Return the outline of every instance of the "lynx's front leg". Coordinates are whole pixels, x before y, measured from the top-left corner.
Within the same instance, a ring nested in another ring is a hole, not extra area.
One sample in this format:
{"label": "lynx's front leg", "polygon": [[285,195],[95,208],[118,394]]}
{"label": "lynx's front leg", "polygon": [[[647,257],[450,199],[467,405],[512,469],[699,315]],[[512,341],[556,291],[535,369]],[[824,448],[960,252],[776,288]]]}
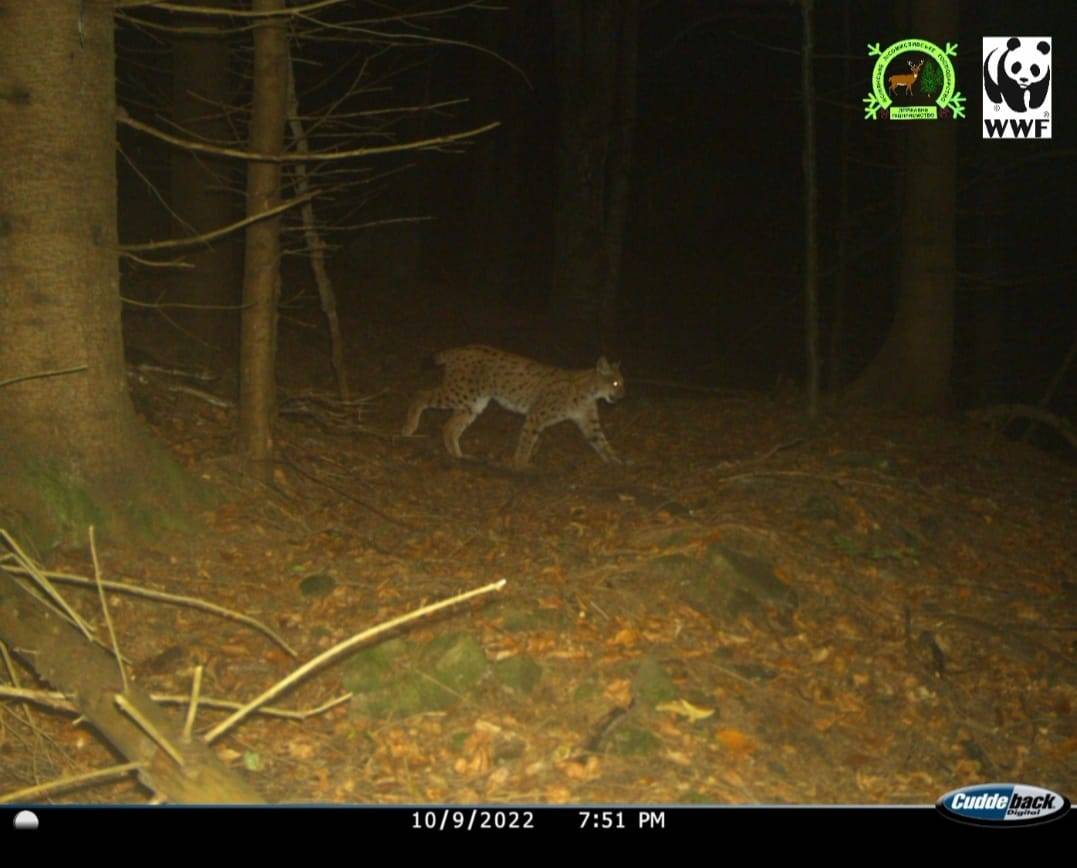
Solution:
{"label": "lynx's front leg", "polygon": [[613,450],[600,426],[600,422],[596,405],[592,404],[582,416],[574,419],[581,432],[602,459],[607,462],[623,463]]}

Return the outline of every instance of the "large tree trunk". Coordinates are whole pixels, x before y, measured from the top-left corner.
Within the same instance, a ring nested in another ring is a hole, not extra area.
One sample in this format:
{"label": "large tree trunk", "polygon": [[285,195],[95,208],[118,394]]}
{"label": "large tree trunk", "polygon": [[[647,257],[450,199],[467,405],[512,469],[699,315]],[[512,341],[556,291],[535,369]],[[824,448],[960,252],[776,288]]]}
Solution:
{"label": "large tree trunk", "polygon": [[[241,355],[241,413],[240,436],[243,453],[253,472],[265,480],[271,476],[272,428],[276,410],[275,373],[277,326],[277,307],[280,285],[280,215],[253,223],[247,228]],[[288,59],[285,17],[277,16],[260,20],[255,26],[254,94],[250,136],[250,150],[257,153],[280,154],[283,149],[288,87]],[[248,165],[248,187],[247,210],[249,217],[269,210],[280,202],[281,163],[252,161]],[[283,0],[254,0],[253,10],[264,12],[286,8]]]}
{"label": "large tree trunk", "polygon": [[84,365],[84,371],[16,382],[0,388],[0,524],[12,523],[45,544],[76,533],[84,541],[85,524],[128,519],[141,525],[161,513],[144,509],[156,495],[167,509],[176,510],[178,489],[189,483],[151,443],[134,414],[125,385],[118,279],[115,150],[115,89],[112,10],[109,3],[73,3],[68,0],[0,1],[0,127],[5,131],[0,162],[0,381]]}
{"label": "large tree trunk", "polygon": [[[956,274],[955,247],[956,139],[956,118],[905,122],[907,136],[904,163],[904,191],[901,224],[901,247],[895,319],[890,333],[879,354],[849,390],[850,399],[892,404],[909,410],[927,412],[942,409],[948,400],[953,343],[953,303]],[[942,46],[957,33],[957,0],[913,0],[911,31]]]}
{"label": "large tree trunk", "polygon": [[[195,267],[179,270],[172,276],[173,300],[202,307],[170,309],[169,315],[181,329],[184,361],[208,367],[231,366],[237,357],[239,310],[222,309],[239,305],[237,250],[234,235],[191,248],[183,257]],[[234,136],[225,111],[232,101],[230,85],[230,47],[226,36],[180,33],[173,41],[174,120],[187,136],[215,143],[231,143]],[[175,149],[171,158],[173,230],[177,237],[210,231],[238,220],[234,161]],[[227,5],[221,0],[183,0],[189,5]]]}
{"label": "large tree trunk", "polygon": [[559,321],[566,346],[560,348],[567,360],[591,359],[615,331],[616,282],[627,203],[632,127],[635,111],[635,63],[639,4],[633,0],[565,0],[554,4],[555,66],[559,89],[558,193],[554,219],[555,251],[551,313]]}

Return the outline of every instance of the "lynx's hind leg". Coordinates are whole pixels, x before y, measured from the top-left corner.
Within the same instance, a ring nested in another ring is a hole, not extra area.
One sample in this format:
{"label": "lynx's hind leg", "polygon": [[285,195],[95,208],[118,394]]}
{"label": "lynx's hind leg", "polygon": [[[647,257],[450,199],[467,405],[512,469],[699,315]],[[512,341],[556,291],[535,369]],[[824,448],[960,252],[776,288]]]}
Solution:
{"label": "lynx's hind leg", "polygon": [[414,435],[419,426],[422,414],[427,408],[434,406],[433,399],[435,392],[434,390],[425,390],[417,393],[409,407],[408,415],[402,430],[402,436],[410,436]]}
{"label": "lynx's hind leg", "polygon": [[485,408],[489,399],[477,401],[465,408],[456,409],[443,428],[443,438],[446,449],[455,458],[462,459],[466,457],[462,452],[459,445],[459,438]]}

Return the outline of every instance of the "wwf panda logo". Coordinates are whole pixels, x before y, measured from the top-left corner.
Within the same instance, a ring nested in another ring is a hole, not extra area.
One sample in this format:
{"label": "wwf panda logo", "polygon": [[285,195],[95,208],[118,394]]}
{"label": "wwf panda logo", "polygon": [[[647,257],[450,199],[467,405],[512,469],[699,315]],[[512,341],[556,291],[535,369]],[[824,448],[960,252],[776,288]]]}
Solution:
{"label": "wwf panda logo", "polygon": [[989,52],[984,62],[984,86],[987,96],[997,105],[1003,102],[1014,112],[1023,113],[1028,109],[1037,109],[1045,102],[1049,89],[1051,76],[1050,61],[1051,44],[1044,40],[1023,42],[1017,37],[1011,37],[1006,43],[1006,50],[999,55],[1000,46]]}

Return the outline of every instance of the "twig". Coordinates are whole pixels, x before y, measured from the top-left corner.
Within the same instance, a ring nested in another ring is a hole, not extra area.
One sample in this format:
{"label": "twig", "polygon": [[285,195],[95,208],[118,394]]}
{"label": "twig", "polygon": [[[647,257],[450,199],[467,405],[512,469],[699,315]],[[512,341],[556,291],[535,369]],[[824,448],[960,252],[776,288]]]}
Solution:
{"label": "twig", "polygon": [[200,698],[203,669],[203,665],[197,665],[194,670],[192,684],[191,693],[188,704],[188,710],[183,731],[184,738],[189,739],[191,735],[196,717]]}
{"label": "twig", "polygon": [[307,14],[314,11],[346,2],[346,0],[318,0],[304,5],[281,9],[264,11],[232,9],[220,7],[189,5],[184,5],[154,0],[130,0],[117,4],[117,9],[123,11],[146,6],[186,15],[196,15],[208,17],[250,18],[258,19]]}
{"label": "twig", "polygon": [[[910,486],[914,484],[905,479],[894,479],[891,484],[886,484],[850,477],[811,473],[799,471],[751,471],[722,477],[714,481],[718,484],[755,478],[776,477],[783,477],[802,478],[835,483],[839,485],[849,484],[891,490],[901,485]],[[720,468],[714,467],[712,471]]]}
{"label": "twig", "polygon": [[83,633],[84,637],[92,642],[96,642],[92,629],[66,601],[53,586],[49,579],[48,574],[42,571],[38,567],[25,553],[5,529],[0,528],[0,537],[10,548],[15,555],[19,567],[3,567],[10,571],[20,572],[32,578],[75,626]]}
{"label": "twig", "polygon": [[[228,619],[239,621],[264,634],[277,644],[292,657],[298,657],[297,653],[282,637],[267,626],[251,617],[196,598],[172,594],[114,581],[106,580],[100,583],[106,589],[161,602],[203,610]],[[94,581],[82,576],[55,572],[43,572],[42,575],[56,582],[93,587]],[[12,572],[25,574],[30,572],[23,566],[5,566],[0,568]],[[0,528],[0,534],[7,534]]]}
{"label": "twig", "polygon": [[0,684],[0,697],[22,700],[26,703],[31,703],[44,706],[59,711],[77,713],[77,709],[63,692],[55,691],[45,691],[19,687],[18,685],[9,687]]}
{"label": "twig", "polygon": [[495,582],[419,609],[388,621],[357,634],[322,653],[274,685],[205,734],[205,742],[209,744],[226,732],[260,706],[326,663],[340,656],[374,637],[390,631],[400,626],[478,596],[503,589],[508,580],[503,579]]}
{"label": "twig", "polygon": [[[311,265],[322,308],[329,330],[331,346],[331,357],[341,400],[347,402],[350,396],[343,356],[343,344],[337,311],[336,298],[325,262],[326,243],[316,228],[313,204],[307,201],[300,210],[306,244],[311,258]],[[291,51],[287,54],[288,74],[287,84],[288,120],[295,148],[298,153],[306,155],[310,153],[309,135],[298,116],[299,106]],[[310,188],[310,177],[305,163],[297,163],[292,167],[297,191],[304,195]]]}
{"label": "twig", "polygon": [[989,422],[994,419],[1003,418],[1007,420],[1017,417],[1025,417],[1052,428],[1073,447],[1077,450],[1077,433],[1068,421],[1040,407],[1020,404],[1008,404],[982,408],[969,412],[968,416],[975,421]]}
{"label": "twig", "polygon": [[164,752],[181,768],[187,764],[179,751],[142,712],[121,693],[117,693],[113,697],[115,704],[135,722],[158,746]]}
{"label": "twig", "polygon": [[[78,714],[78,709],[64,693],[57,691],[46,691],[0,685],[0,697],[4,697],[51,708],[57,711]],[[321,714],[349,700],[353,694],[349,692],[311,708],[299,710],[265,706],[256,710],[259,715],[291,720],[304,720]],[[243,707],[243,703],[235,701],[200,696],[198,700],[199,707],[212,709],[233,711]],[[150,693],[150,698],[155,702],[161,704],[190,706],[192,702],[192,694],[164,694]]]}
{"label": "twig", "polygon": [[[1077,358],[1077,334],[1062,363],[1054,375],[1047,389],[1038,403],[1039,408],[1046,408],[1050,403],[1058,387],[1063,380],[1075,358]],[[1037,420],[1034,420],[1022,436],[1022,442],[1027,441],[1034,431]]]}
{"label": "twig", "polygon": [[225,409],[230,409],[235,406],[235,402],[229,399],[211,393],[204,390],[182,384],[168,384],[166,387],[167,391],[188,394],[214,406]]}
{"label": "twig", "polygon": [[754,394],[748,390],[702,386],[682,382],[663,379],[632,377],[629,385],[648,385],[663,388],[712,394],[738,396],[748,396]]}
{"label": "twig", "polygon": [[[320,715],[348,701],[353,697],[350,692],[334,698],[312,708],[296,710],[267,706],[257,709],[257,713],[264,716],[293,720],[303,720]],[[224,710],[234,710],[242,708],[244,704],[240,702],[202,697],[199,704],[204,708],[208,708]],[[191,696],[175,695],[151,694],[151,698],[156,702],[163,704],[190,704]]]}
{"label": "twig", "polygon": [[139,762],[131,762],[75,776],[61,778],[46,783],[5,794],[0,794],[0,804],[35,801],[42,795],[122,776],[132,771],[137,771],[143,768],[144,764]]}
{"label": "twig", "polygon": [[[7,646],[4,642],[0,641],[0,659],[2,659],[7,675],[14,689],[21,689],[21,683],[18,670],[15,666]],[[32,728],[36,728],[34,720],[33,710],[28,703],[23,710],[25,714],[25,718],[24,722]],[[66,699],[64,698],[61,693],[61,699]]]}
{"label": "twig", "polygon": [[190,246],[210,241],[238,230],[253,223],[266,219],[296,206],[303,205],[318,195],[318,191],[312,191],[294,197],[278,205],[225,226],[199,235],[163,241],[128,245],[121,245],[118,249],[122,252],[129,253],[133,251],[150,251]]}
{"label": "twig", "polygon": [[24,375],[0,381],[0,387],[2,387],[24,381],[35,379],[52,377],[71,373],[84,371],[88,369],[87,364],[75,367],[55,370],[51,370]]}
{"label": "twig", "polygon": [[127,674],[123,663],[123,659],[118,646],[118,641],[102,584],[101,574],[96,547],[94,526],[90,525],[88,531],[89,540],[94,571],[94,576],[101,607],[113,648],[113,652],[118,666],[124,691],[128,690],[128,683]]}
{"label": "twig", "polygon": [[182,259],[164,260],[159,261],[150,259],[125,251],[120,250],[117,255],[143,266],[150,268],[164,268],[191,269],[195,268],[195,264]]}
{"label": "twig", "polygon": [[758,461],[764,461],[781,451],[798,446],[807,441],[807,437],[802,436],[776,445],[756,459]]}
{"label": "twig", "polygon": [[308,473],[299,467],[285,454],[281,463],[285,464],[302,476],[329,489],[336,494],[355,503],[359,506],[372,512],[388,522],[411,531],[420,531],[419,527],[388,514],[378,508],[316,476]]}

